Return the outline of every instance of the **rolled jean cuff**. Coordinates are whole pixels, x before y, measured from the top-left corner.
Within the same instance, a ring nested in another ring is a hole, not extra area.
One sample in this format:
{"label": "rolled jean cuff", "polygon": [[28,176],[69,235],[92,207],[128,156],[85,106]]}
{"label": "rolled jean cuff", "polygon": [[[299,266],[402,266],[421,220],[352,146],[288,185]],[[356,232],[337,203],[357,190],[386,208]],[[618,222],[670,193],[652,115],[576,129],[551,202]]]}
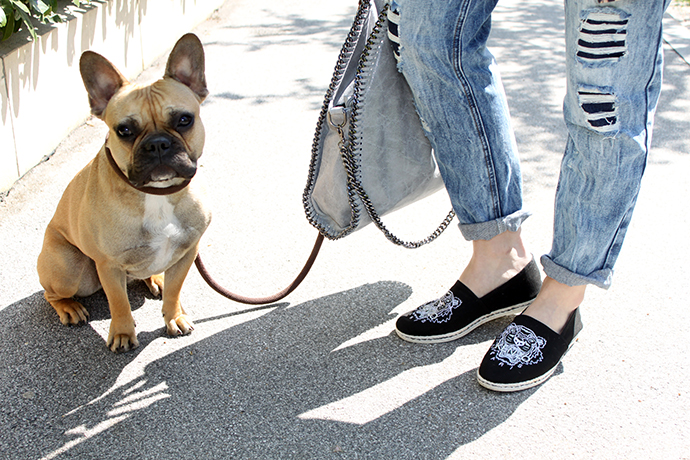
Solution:
{"label": "rolled jean cuff", "polygon": [[613,274],[613,269],[605,269],[597,270],[587,275],[581,275],[557,264],[547,255],[543,255],[540,260],[546,275],[560,283],[570,286],[577,286],[591,284],[606,290],[611,286]]}
{"label": "rolled jean cuff", "polygon": [[521,210],[507,216],[486,222],[471,224],[458,224],[463,237],[468,241],[479,240],[489,240],[507,230],[515,232],[519,229],[521,225],[532,213],[528,211]]}

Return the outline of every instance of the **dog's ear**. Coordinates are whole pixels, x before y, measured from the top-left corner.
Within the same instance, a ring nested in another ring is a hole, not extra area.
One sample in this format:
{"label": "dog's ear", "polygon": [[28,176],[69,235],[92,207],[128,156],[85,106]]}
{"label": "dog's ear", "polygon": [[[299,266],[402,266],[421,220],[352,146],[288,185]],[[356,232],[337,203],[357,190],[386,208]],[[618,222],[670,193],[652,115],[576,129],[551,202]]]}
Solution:
{"label": "dog's ear", "polygon": [[180,38],[174,47],[170,55],[166,66],[165,77],[174,79],[188,86],[198,97],[200,101],[204,100],[208,93],[205,77],[205,60],[203,47],[200,41],[196,35],[189,33]]}
{"label": "dog's ear", "polygon": [[92,114],[102,119],[107,105],[109,101],[112,97],[127,81],[124,77],[112,63],[99,54],[91,51],[85,51],[82,55],[80,61],[80,70],[85,87],[89,96],[89,102]]}

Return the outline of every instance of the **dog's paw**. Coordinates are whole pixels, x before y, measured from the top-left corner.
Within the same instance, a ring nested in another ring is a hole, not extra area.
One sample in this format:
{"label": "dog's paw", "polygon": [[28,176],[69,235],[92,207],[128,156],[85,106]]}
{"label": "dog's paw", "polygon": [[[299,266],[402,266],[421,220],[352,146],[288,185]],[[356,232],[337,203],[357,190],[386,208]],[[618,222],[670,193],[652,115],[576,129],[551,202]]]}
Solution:
{"label": "dog's paw", "polygon": [[107,343],[107,345],[111,351],[117,353],[129,351],[138,347],[139,343],[136,336],[134,324],[133,322],[129,325],[117,325],[111,322]]}
{"label": "dog's paw", "polygon": [[51,303],[58,314],[62,324],[68,326],[73,325],[77,325],[85,323],[88,321],[89,314],[85,307],[77,301],[70,299],[63,299]]}
{"label": "dog's paw", "polygon": [[194,325],[191,319],[185,314],[182,314],[170,320],[166,324],[167,332],[169,336],[174,336],[187,335],[191,333],[194,329]]}
{"label": "dog's paw", "polygon": [[164,275],[154,275],[149,278],[144,280],[152,295],[158,297],[162,295],[163,289],[164,279]]}

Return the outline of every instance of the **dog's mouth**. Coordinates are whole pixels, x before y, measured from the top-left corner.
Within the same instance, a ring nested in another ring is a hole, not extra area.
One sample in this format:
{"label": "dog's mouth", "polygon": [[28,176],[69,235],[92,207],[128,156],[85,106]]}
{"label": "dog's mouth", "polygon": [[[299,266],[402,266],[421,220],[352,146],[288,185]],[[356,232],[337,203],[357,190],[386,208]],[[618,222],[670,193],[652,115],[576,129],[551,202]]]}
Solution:
{"label": "dog's mouth", "polygon": [[148,140],[144,140],[136,150],[129,178],[133,185],[140,187],[145,186],[161,188],[179,184],[194,177],[197,168],[196,161],[192,160],[184,146],[179,140],[173,137],[159,135]]}
{"label": "dog's mouth", "polygon": [[160,164],[151,166],[147,168],[140,174],[131,174],[130,181],[137,187],[141,187],[145,186],[161,188],[179,184],[194,177],[196,170],[196,165],[190,161],[183,167],[180,165]]}
{"label": "dog's mouth", "polygon": [[145,186],[161,188],[176,185],[192,178],[195,174],[196,170],[196,166],[191,164],[186,168],[182,169],[181,171],[167,164],[160,164],[153,167],[148,174],[144,175],[143,180],[139,180],[140,184],[137,184],[133,179],[132,181],[135,186]]}
{"label": "dog's mouth", "polygon": [[152,170],[150,174],[150,182],[165,182],[175,178],[179,177],[176,171],[172,167],[165,165],[159,165]]}

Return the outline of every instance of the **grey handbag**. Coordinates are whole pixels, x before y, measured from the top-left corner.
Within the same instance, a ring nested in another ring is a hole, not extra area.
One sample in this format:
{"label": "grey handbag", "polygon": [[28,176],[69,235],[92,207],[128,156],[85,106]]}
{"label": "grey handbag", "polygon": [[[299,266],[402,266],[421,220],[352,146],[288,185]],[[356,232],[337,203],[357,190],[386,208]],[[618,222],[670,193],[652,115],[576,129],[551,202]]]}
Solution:
{"label": "grey handbag", "polygon": [[390,241],[409,248],[415,248],[432,241],[446,229],[455,215],[452,210],[438,228],[426,239],[416,242],[403,242],[385,228],[379,217],[440,190],[443,186],[431,149],[415,110],[412,94],[403,76],[397,71],[396,62],[388,36],[387,5],[383,5],[384,0],[361,0],[352,28],[342,49],[320,114],[314,139],[307,186],[304,192],[303,201],[308,221],[319,230],[312,252],[299,275],[287,288],[270,297],[252,298],[232,293],[214,281],[198,255],[195,262],[203,279],[220,294],[237,302],[258,305],[276,302],[294,291],[304,279],[313,265],[325,237],[332,239],[341,238],[373,221]]}
{"label": "grey handbag", "polygon": [[307,184],[303,197],[305,212],[310,223],[329,239],[339,239],[372,222],[394,243],[410,248],[415,248],[434,240],[448,226],[454,215],[452,209],[437,229],[426,239],[415,242],[402,241],[385,228],[380,217],[430,195],[444,187],[437,165],[415,109],[412,93],[403,75],[398,72],[395,56],[388,35],[387,4],[382,0],[361,0],[351,29],[343,46],[317,123]]}

